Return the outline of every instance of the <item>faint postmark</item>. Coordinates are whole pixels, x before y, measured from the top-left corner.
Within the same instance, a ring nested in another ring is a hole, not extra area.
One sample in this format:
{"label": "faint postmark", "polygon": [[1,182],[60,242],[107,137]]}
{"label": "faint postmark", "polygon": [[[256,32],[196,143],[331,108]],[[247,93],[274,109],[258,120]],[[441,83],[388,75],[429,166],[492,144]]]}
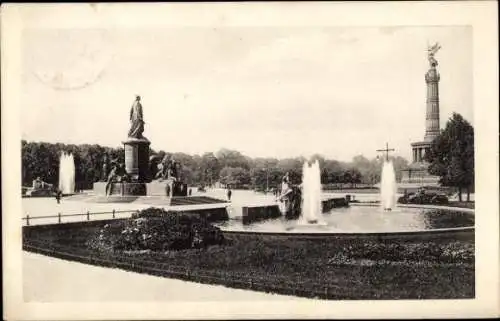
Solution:
{"label": "faint postmark", "polygon": [[51,87],[56,90],[76,90],[85,88],[97,82],[102,77],[114,56],[113,48],[111,38],[108,33],[102,30],[94,29],[71,29],[67,30],[50,30],[40,31],[31,37],[35,37],[34,45],[30,53],[31,70],[34,76],[42,83]]}

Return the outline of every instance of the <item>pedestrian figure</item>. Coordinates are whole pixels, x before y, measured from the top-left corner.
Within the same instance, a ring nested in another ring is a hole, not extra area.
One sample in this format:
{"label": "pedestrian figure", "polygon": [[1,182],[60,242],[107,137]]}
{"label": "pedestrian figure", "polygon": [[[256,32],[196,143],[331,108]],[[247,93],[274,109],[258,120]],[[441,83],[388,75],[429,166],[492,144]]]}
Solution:
{"label": "pedestrian figure", "polygon": [[192,194],[192,188],[189,188],[189,190],[188,195],[191,196]]}
{"label": "pedestrian figure", "polygon": [[170,184],[167,184],[166,187],[166,194],[168,198],[170,195]]}
{"label": "pedestrian figure", "polygon": [[60,199],[61,201],[62,194],[61,190],[59,190],[56,192],[56,196],[55,197],[58,204],[60,204]]}
{"label": "pedestrian figure", "polygon": [[228,188],[227,195],[229,201],[231,201],[231,198],[232,192],[230,188]]}

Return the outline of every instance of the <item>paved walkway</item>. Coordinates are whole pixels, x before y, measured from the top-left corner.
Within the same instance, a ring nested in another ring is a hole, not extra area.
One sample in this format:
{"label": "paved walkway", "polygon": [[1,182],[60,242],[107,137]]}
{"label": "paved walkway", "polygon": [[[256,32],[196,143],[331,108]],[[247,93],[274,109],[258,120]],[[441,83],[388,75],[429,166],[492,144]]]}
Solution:
{"label": "paved walkway", "polygon": [[62,260],[28,252],[23,252],[23,288],[24,300],[28,302],[102,302],[135,301],[231,301],[254,301],[258,300],[265,301],[311,301],[310,299],[264,293],[252,291],[228,288],[221,286],[200,284],[173,279],[158,277],[115,269],[94,266]]}

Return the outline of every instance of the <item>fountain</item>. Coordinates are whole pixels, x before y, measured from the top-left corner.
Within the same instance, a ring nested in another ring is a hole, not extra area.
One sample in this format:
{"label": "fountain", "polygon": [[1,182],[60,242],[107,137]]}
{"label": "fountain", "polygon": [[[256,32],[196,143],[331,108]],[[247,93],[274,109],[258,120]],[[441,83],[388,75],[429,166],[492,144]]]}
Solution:
{"label": "fountain", "polygon": [[[288,172],[284,177],[282,187],[282,194],[279,199],[283,204],[275,205],[287,208],[284,215],[289,217],[286,221],[269,217],[269,219],[243,224],[237,219],[224,222],[219,225],[225,232],[246,233],[269,233],[303,235],[340,235],[345,234],[356,235],[373,235],[397,233],[415,233],[435,231],[437,233],[454,233],[458,231],[469,231],[474,229],[474,216],[469,209],[456,209],[445,213],[440,209],[397,206],[396,200],[397,192],[394,166],[388,154],[392,150],[386,143],[386,148],[378,151],[385,153],[381,179],[380,205],[370,204],[369,202],[355,203],[350,206],[327,206],[328,202],[335,193],[330,193],[324,200],[322,197],[321,178],[319,165],[318,161],[304,163],[302,177],[301,192],[296,194],[289,186]],[[291,204],[300,193],[301,205],[295,219],[293,206],[287,205],[287,201]],[[442,217],[451,217],[447,222]],[[397,215],[393,213],[396,209]]]}
{"label": "fountain", "polygon": [[59,190],[64,194],[73,194],[75,189],[75,169],[74,158],[72,154],[63,152],[60,157],[59,178]]}
{"label": "fountain", "polygon": [[396,182],[394,169],[392,161],[386,160],[383,165],[382,171],[381,182],[381,191],[380,196],[381,208],[385,211],[390,211],[394,208],[396,201]]}
{"label": "fountain", "polygon": [[320,169],[318,159],[313,163],[305,162],[303,166],[302,181],[302,199],[301,214],[299,220],[299,224],[318,224],[322,223],[320,216],[322,212],[321,191]]}

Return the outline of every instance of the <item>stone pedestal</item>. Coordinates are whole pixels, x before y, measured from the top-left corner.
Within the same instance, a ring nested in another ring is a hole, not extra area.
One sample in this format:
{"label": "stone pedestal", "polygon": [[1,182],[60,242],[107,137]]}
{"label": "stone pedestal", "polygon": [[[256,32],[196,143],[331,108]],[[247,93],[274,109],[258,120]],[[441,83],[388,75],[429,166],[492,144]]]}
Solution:
{"label": "stone pedestal", "polygon": [[173,197],[188,196],[188,185],[181,182],[175,182],[171,180],[165,180],[163,181],[153,181],[147,184],[147,196],[158,196]]}
{"label": "stone pedestal", "polygon": [[93,193],[96,195],[106,195],[106,182],[94,182],[93,185]]}
{"label": "stone pedestal", "polygon": [[[118,182],[114,182],[109,186],[110,190],[109,189],[110,196],[143,196],[147,195],[147,190],[146,183],[140,183]],[[93,191],[95,195],[106,196],[106,188],[107,182],[95,182],[93,186]]]}
{"label": "stone pedestal", "polygon": [[127,174],[131,177],[133,182],[144,182],[148,180],[149,176],[149,148],[150,142],[145,138],[138,139],[134,138],[129,138],[123,142],[124,146],[125,156],[125,167]]}
{"label": "stone pedestal", "polygon": [[169,185],[170,184],[166,181],[153,181],[151,182],[146,184],[147,194],[147,196],[161,196],[165,197],[167,194],[167,185]]}
{"label": "stone pedestal", "polygon": [[188,195],[188,188],[187,184],[180,182],[174,182],[173,185],[173,192],[172,196],[178,196],[187,197]]}

